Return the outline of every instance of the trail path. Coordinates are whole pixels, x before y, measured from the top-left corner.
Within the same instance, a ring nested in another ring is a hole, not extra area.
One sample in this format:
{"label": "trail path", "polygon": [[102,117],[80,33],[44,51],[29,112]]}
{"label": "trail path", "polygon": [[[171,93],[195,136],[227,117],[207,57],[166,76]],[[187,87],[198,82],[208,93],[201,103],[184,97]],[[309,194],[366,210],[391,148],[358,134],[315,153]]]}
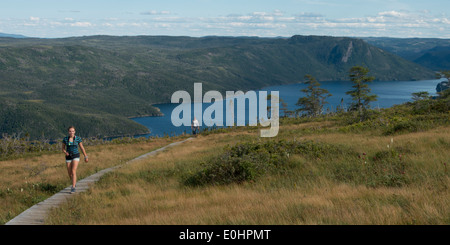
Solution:
{"label": "trail path", "polygon": [[[71,185],[47,199],[31,207],[20,214],[11,220],[4,225],[43,225],[48,213],[52,208],[57,207],[68,199],[76,195],[70,193]],[[159,152],[192,139],[194,138],[187,138],[187,139],[180,141],[172,143],[163,147],[140,156],[129,161],[123,164],[102,170],[96,173],[77,182],[76,193],[84,192],[89,189],[89,185],[98,181],[103,175],[116,169],[132,163],[139,160],[155,155]]]}

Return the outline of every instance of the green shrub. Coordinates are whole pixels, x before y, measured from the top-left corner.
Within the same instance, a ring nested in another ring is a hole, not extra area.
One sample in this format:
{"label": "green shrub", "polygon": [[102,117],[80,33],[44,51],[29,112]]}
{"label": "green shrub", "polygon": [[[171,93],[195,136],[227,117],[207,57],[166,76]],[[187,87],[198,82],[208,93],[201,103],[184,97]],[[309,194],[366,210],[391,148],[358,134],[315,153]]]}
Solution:
{"label": "green shrub", "polygon": [[394,123],[386,130],[385,134],[388,135],[394,134],[400,132],[417,132],[420,128],[419,122],[408,120],[406,121],[401,121]]}
{"label": "green shrub", "polygon": [[195,172],[186,174],[183,180],[184,184],[190,186],[217,185],[221,185],[255,180],[262,175],[268,172],[289,167],[288,162],[289,157],[293,154],[301,154],[308,158],[327,158],[342,152],[341,148],[327,144],[308,141],[301,142],[295,141],[287,141],[283,140],[275,141],[271,140],[263,143],[259,142],[257,143],[251,142],[241,143],[231,147],[229,146],[225,147],[224,152],[219,156],[201,163],[201,169]]}
{"label": "green shrub", "polygon": [[391,149],[387,150],[382,150],[370,155],[362,154],[355,160],[352,157],[348,157],[341,161],[332,162],[326,166],[326,169],[330,171],[329,176],[338,182],[352,183],[358,185],[362,184],[371,187],[378,187],[382,186],[387,187],[399,187],[407,184],[411,182],[411,173],[402,153],[399,153],[397,149]]}
{"label": "green shrub", "polygon": [[368,159],[365,163],[365,171],[366,185],[373,187],[382,186],[393,187],[402,186],[410,182],[407,177],[407,164],[403,159],[402,154],[397,152],[394,148],[390,150],[380,151],[375,153],[373,157]]}

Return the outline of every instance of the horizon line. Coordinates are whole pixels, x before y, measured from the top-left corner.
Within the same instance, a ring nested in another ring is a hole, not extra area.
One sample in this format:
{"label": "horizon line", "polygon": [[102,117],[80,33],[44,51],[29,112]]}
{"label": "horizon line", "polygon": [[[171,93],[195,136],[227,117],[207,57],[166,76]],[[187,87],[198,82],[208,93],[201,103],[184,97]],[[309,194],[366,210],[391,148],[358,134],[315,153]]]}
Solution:
{"label": "horizon line", "polygon": [[[379,36],[350,36],[328,35],[306,34],[296,34],[288,36],[259,36],[251,35],[247,36],[243,35],[210,35],[198,36],[176,35],[153,35],[147,34],[125,35],[117,35],[103,34],[83,35],[77,36],[55,37],[36,37],[26,36],[21,34],[5,33],[0,32],[0,39],[1,38],[27,39],[59,39],[74,38],[93,37],[97,36],[122,37],[178,37],[201,38],[215,37],[236,38],[256,38],[279,39],[286,39],[291,38],[295,36],[300,36],[333,37],[356,38],[379,38],[402,39],[450,39],[450,38],[436,37],[401,37]],[[2,37],[1,35],[6,35]]]}

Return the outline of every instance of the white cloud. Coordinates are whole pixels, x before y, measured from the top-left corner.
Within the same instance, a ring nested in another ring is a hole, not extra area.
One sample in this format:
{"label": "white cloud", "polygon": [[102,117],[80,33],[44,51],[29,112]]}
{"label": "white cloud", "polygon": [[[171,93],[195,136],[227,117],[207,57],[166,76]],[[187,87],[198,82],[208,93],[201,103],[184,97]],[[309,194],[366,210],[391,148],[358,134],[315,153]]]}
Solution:
{"label": "white cloud", "polygon": [[93,26],[93,24],[89,22],[74,22],[76,23],[71,23],[70,26],[75,27],[89,27]]}
{"label": "white cloud", "polygon": [[276,16],[283,16],[284,14],[284,12],[279,10],[274,10],[273,15]]}
{"label": "white cloud", "polygon": [[264,16],[269,15],[265,12],[253,12],[252,15],[257,16]]}
{"label": "white cloud", "polygon": [[57,21],[51,21],[50,24],[50,26],[54,27],[57,26],[62,26],[65,24]]}
{"label": "white cloud", "polygon": [[302,18],[317,18],[324,17],[323,15],[319,13],[307,12],[302,12],[298,14],[296,14],[297,17]]}
{"label": "white cloud", "polygon": [[172,13],[169,11],[158,11],[153,10],[149,11],[139,13],[142,15],[169,15]]}
{"label": "white cloud", "polygon": [[409,16],[408,14],[404,12],[392,11],[384,11],[386,12],[381,12],[377,14],[380,16],[392,17],[401,18],[407,17]]}
{"label": "white cloud", "polygon": [[38,17],[29,16],[31,17],[29,19],[32,21],[38,21],[41,19]]}
{"label": "white cloud", "polygon": [[160,28],[170,28],[173,26],[170,24],[158,23],[160,24],[155,24],[155,27]]}
{"label": "white cloud", "polygon": [[271,16],[263,16],[262,19],[268,21],[274,21],[275,19],[275,17]]}
{"label": "white cloud", "polygon": [[242,21],[247,21],[252,19],[252,16],[246,15],[248,16],[239,16],[235,18]]}
{"label": "white cloud", "polygon": [[443,18],[439,21],[442,23],[448,25],[450,25],[450,20],[446,18]]}

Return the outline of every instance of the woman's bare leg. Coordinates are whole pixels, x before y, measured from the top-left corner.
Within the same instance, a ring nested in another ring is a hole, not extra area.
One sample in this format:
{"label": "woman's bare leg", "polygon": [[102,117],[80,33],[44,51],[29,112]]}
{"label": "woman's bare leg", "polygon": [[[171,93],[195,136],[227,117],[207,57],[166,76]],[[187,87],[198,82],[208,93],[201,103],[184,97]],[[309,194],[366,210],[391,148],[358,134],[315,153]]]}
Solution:
{"label": "woman's bare leg", "polygon": [[70,180],[72,180],[72,162],[66,162],[67,169]]}
{"label": "woman's bare leg", "polygon": [[77,180],[77,176],[76,173],[79,161],[72,161],[71,164],[71,172],[72,186],[75,187],[76,185]]}

